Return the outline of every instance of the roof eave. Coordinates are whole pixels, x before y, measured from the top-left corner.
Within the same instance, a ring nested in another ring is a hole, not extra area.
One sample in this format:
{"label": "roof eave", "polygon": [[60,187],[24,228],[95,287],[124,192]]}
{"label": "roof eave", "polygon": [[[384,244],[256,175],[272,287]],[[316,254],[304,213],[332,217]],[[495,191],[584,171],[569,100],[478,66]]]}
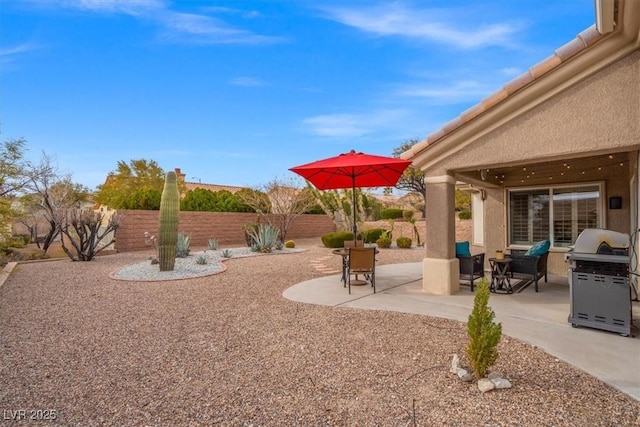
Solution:
{"label": "roof eave", "polygon": [[528,72],[505,84],[502,89],[494,93],[412,147],[400,156],[413,161],[413,166],[426,170],[439,162],[453,150],[459,150],[468,144],[580,81],[592,75],[638,48],[640,41],[640,2],[620,0],[617,19],[619,23],[617,30],[605,36],[599,34],[594,25],[580,33],[575,39],[556,50],[553,55],[530,68]]}

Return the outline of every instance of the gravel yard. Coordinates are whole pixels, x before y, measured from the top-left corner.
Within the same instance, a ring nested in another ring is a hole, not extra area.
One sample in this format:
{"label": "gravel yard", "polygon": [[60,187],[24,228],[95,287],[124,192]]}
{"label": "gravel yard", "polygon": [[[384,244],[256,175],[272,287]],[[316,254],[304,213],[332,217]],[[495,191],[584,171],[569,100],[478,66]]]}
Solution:
{"label": "gravel yard", "polygon": [[[497,367],[512,383],[514,388],[481,394],[474,384],[462,383],[448,371],[453,353],[463,354],[466,341],[465,324],[418,315],[309,305],[286,300],[281,293],[295,283],[340,271],[340,260],[315,239],[296,242],[305,252],[230,259],[224,273],[184,280],[143,282],[112,279],[109,275],[128,265],[144,260],[150,253],[128,253],[99,257],[88,263],[60,261],[19,264],[0,290],[0,405],[4,422],[11,426],[14,411],[56,410],[53,425],[89,426],[96,425],[163,425],[280,426],[284,425],[487,426],[640,426],[640,403],[583,372],[509,336],[502,339]],[[379,264],[420,261],[424,251],[389,249],[378,254]],[[318,259],[325,260],[325,268],[318,269]]]}

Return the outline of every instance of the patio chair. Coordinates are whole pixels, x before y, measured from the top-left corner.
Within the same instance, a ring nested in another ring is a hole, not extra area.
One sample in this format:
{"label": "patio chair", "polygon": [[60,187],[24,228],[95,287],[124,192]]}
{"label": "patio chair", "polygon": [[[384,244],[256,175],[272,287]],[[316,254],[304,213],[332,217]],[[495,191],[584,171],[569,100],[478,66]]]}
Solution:
{"label": "patio chair", "polygon": [[510,255],[511,261],[509,266],[511,277],[513,278],[526,280],[535,282],[535,292],[538,292],[538,282],[540,278],[544,277],[544,281],[547,282],[547,261],[550,244],[549,239],[535,243],[528,251],[520,250],[512,250]]}
{"label": "patio chair", "polygon": [[375,247],[349,247],[348,268],[348,292],[351,293],[352,276],[355,275],[357,280],[357,275],[363,275],[366,280],[370,282],[374,292],[376,292],[375,281]]}
{"label": "patio chair", "polygon": [[464,242],[456,242],[456,257],[459,261],[459,268],[460,280],[469,281],[472,293],[474,290],[474,281],[485,276],[484,267],[484,262],[485,254],[483,253],[471,255],[469,241]]}

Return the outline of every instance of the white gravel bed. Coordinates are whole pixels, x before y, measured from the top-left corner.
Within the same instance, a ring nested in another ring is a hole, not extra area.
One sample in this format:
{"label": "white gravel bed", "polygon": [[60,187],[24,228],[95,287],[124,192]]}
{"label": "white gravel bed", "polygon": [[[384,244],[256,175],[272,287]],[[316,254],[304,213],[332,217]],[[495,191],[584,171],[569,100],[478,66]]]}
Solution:
{"label": "white gravel bed", "polygon": [[[514,388],[481,394],[475,385],[462,382],[448,371],[453,353],[463,355],[467,340],[465,324],[421,315],[320,306],[286,300],[281,293],[293,284],[327,274],[329,270],[339,271],[341,259],[314,240],[295,242],[307,251],[289,254],[230,258],[225,272],[199,278],[149,282],[114,280],[108,274],[133,263],[146,261],[148,252],[101,256],[90,262],[19,263],[0,290],[0,410],[8,416],[16,411],[55,411],[56,421],[3,421],[8,425],[110,426],[562,426],[640,426],[640,403],[585,373],[523,342],[504,336],[499,346],[500,356],[494,369],[503,373],[512,383]],[[377,258],[381,264],[419,261],[425,254],[420,250],[382,249]]]}
{"label": "white gravel bed", "polygon": [[[201,277],[219,273],[225,270],[225,266],[223,262],[233,258],[239,258],[253,256],[258,256],[295,253],[303,251],[305,249],[285,248],[278,250],[274,249],[272,253],[267,254],[253,251],[247,247],[242,248],[233,248],[214,250],[205,250],[190,253],[187,257],[179,257],[175,259],[174,269],[170,271],[160,271],[158,264],[152,264],[150,259],[125,266],[111,274],[112,278],[120,280],[141,281],[179,280],[181,279]],[[205,264],[198,264],[197,260],[200,256],[207,260]],[[224,256],[226,251],[228,256]]]}

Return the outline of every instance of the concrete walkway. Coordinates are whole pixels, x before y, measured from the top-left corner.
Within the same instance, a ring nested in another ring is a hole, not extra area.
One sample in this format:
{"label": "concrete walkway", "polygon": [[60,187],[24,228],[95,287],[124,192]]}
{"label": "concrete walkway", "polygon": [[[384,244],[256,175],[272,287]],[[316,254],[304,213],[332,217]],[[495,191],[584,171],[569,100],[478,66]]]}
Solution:
{"label": "concrete walkway", "polygon": [[[582,327],[574,328],[567,321],[570,311],[569,298],[569,289],[566,278],[549,276],[549,283],[540,282],[540,292],[535,293],[533,285],[513,294],[491,294],[489,303],[496,315],[496,321],[502,323],[503,333],[540,348],[550,354],[583,370],[640,401],[640,334],[637,329],[640,324],[640,303],[633,302],[634,337],[623,337],[615,333]],[[370,286],[352,286],[351,296],[344,287],[339,275],[322,277],[294,285],[283,293],[284,297],[301,302],[338,307],[383,310],[426,315],[466,322],[473,306],[474,294],[464,285],[456,296],[431,296],[422,291],[422,263],[401,264],[383,265],[376,267],[376,295]]]}

